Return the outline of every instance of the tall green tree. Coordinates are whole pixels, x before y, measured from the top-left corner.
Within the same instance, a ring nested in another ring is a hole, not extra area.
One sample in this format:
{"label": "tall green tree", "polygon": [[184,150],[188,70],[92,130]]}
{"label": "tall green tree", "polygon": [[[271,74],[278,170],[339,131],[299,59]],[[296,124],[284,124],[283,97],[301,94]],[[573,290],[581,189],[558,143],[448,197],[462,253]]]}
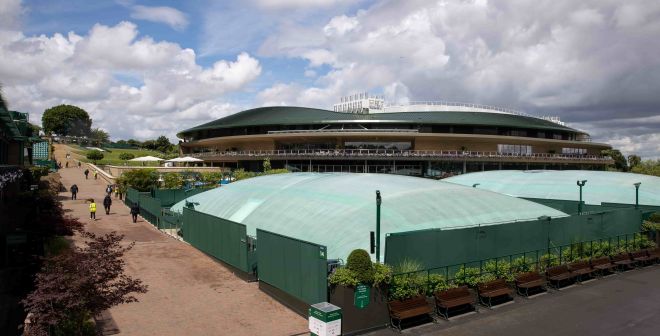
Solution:
{"label": "tall green tree", "polygon": [[644,160],[634,167],[632,168],[632,172],[636,173],[649,175],[658,176],[660,177],[660,160]]}
{"label": "tall green tree", "polygon": [[0,109],[8,110],[7,109],[6,103],[5,101],[2,92],[2,88],[0,85]]}
{"label": "tall green tree", "polygon": [[633,168],[641,163],[641,157],[637,155],[633,154],[627,157],[628,161],[628,166],[629,164],[630,169],[634,169]]}
{"label": "tall green tree", "polygon": [[166,136],[162,135],[155,140],[155,149],[161,152],[165,153],[170,152],[173,148],[173,144],[171,144],[169,140]]}
{"label": "tall green tree", "polygon": [[602,155],[611,157],[614,161],[614,168],[619,171],[628,171],[628,166],[626,158],[623,155],[620,151],[621,150],[613,149],[609,149],[607,150],[603,150],[601,153]]}
{"label": "tall green tree", "polygon": [[86,136],[90,134],[91,130],[92,121],[86,111],[76,106],[70,105],[59,105],[45,110],[42,119],[42,124],[45,133],[50,134],[54,133],[60,135]]}
{"label": "tall green tree", "polygon": [[101,145],[101,144],[109,142],[109,133],[99,128],[95,128],[91,130],[89,138],[91,139],[93,144],[96,145]]}
{"label": "tall green tree", "polygon": [[146,192],[153,188],[157,186],[159,176],[156,170],[148,168],[146,169],[136,169],[128,171],[124,173],[118,178],[117,182],[121,185],[126,188],[130,187],[135,189],[139,191]]}

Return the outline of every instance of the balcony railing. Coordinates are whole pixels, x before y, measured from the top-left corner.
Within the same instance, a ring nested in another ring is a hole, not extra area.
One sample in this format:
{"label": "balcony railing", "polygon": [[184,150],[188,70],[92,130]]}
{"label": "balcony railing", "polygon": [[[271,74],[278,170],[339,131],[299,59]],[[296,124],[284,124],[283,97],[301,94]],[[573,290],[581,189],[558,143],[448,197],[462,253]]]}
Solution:
{"label": "balcony railing", "polygon": [[337,149],[329,150],[312,149],[308,150],[268,150],[246,151],[212,151],[197,153],[192,153],[189,155],[200,158],[225,157],[284,158],[296,157],[303,158],[315,157],[322,158],[377,158],[390,157],[394,159],[399,158],[416,158],[457,159],[461,158],[468,159],[491,159],[498,158],[523,159],[531,161],[537,160],[542,161],[554,160],[559,161],[590,161],[602,163],[608,163],[613,160],[608,157],[593,155],[561,154],[538,153],[528,154],[507,154],[495,152],[461,151],[438,151],[416,150],[395,150],[373,149]]}

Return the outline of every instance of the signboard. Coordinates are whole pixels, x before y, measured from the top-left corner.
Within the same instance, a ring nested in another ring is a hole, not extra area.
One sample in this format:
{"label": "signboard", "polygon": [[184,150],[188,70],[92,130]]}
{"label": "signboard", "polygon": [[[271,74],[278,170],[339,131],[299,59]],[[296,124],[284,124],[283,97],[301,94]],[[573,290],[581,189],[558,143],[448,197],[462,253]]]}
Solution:
{"label": "signboard", "polygon": [[342,318],[341,308],[326,302],[322,302],[311,306],[309,310],[309,329],[312,335],[321,336],[332,336],[341,335],[341,316]]}
{"label": "signboard", "polygon": [[354,306],[360,309],[362,309],[368,306],[370,301],[370,286],[369,286],[362,284],[358,284],[355,290],[354,295]]}

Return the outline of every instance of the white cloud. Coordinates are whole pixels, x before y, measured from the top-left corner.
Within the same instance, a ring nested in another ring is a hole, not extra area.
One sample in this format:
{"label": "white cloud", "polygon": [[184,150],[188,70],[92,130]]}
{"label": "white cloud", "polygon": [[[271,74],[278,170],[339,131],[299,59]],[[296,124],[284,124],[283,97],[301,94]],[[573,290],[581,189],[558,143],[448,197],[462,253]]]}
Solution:
{"label": "white cloud", "polygon": [[188,25],[188,20],[186,15],[182,12],[172,7],[160,6],[155,7],[139,5],[130,6],[131,12],[130,16],[135,19],[161,23],[165,23],[175,30],[184,30]]}
{"label": "white cloud", "polygon": [[268,9],[297,9],[315,7],[326,7],[335,6],[347,3],[355,2],[358,0],[253,0],[257,5],[257,6]]}
{"label": "white cloud", "polygon": [[20,0],[0,0],[0,29],[14,29],[19,27],[21,22],[21,18],[25,11],[21,4],[23,2]]}
{"label": "white cloud", "polygon": [[111,130],[113,138],[148,137],[164,134],[171,136],[186,127],[228,114],[236,106],[223,101],[223,94],[240,90],[260,76],[261,66],[258,60],[246,53],[239,53],[234,60],[217,60],[210,68],[197,64],[194,50],[181,48],[178,44],[141,37],[134,23],[122,22],[114,26],[96,25],[84,36],[73,33],[35,36],[28,37],[19,32],[0,31],[0,74],[6,98],[12,108],[31,113],[31,120],[38,123],[43,110],[57,104],[68,103],[80,106],[89,112],[96,126]]}

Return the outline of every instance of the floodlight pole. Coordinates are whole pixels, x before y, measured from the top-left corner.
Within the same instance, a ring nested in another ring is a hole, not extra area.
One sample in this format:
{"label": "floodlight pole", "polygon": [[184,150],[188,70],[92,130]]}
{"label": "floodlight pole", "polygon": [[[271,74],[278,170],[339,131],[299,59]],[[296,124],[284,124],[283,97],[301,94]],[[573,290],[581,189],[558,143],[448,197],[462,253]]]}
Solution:
{"label": "floodlight pole", "polygon": [[376,214],[376,261],[380,263],[380,212],[382,200],[381,197],[379,189],[378,191],[377,189],[376,194],[377,211]]}
{"label": "floodlight pole", "polygon": [[635,204],[635,209],[638,209],[639,207],[639,188],[641,184],[641,182],[636,182],[638,183],[634,183],[635,189],[636,189]]}
{"label": "floodlight pole", "polygon": [[579,187],[579,199],[578,210],[578,214],[582,214],[582,189],[585,184],[586,184],[587,180],[583,180],[581,181],[579,180],[578,179],[577,184]]}

